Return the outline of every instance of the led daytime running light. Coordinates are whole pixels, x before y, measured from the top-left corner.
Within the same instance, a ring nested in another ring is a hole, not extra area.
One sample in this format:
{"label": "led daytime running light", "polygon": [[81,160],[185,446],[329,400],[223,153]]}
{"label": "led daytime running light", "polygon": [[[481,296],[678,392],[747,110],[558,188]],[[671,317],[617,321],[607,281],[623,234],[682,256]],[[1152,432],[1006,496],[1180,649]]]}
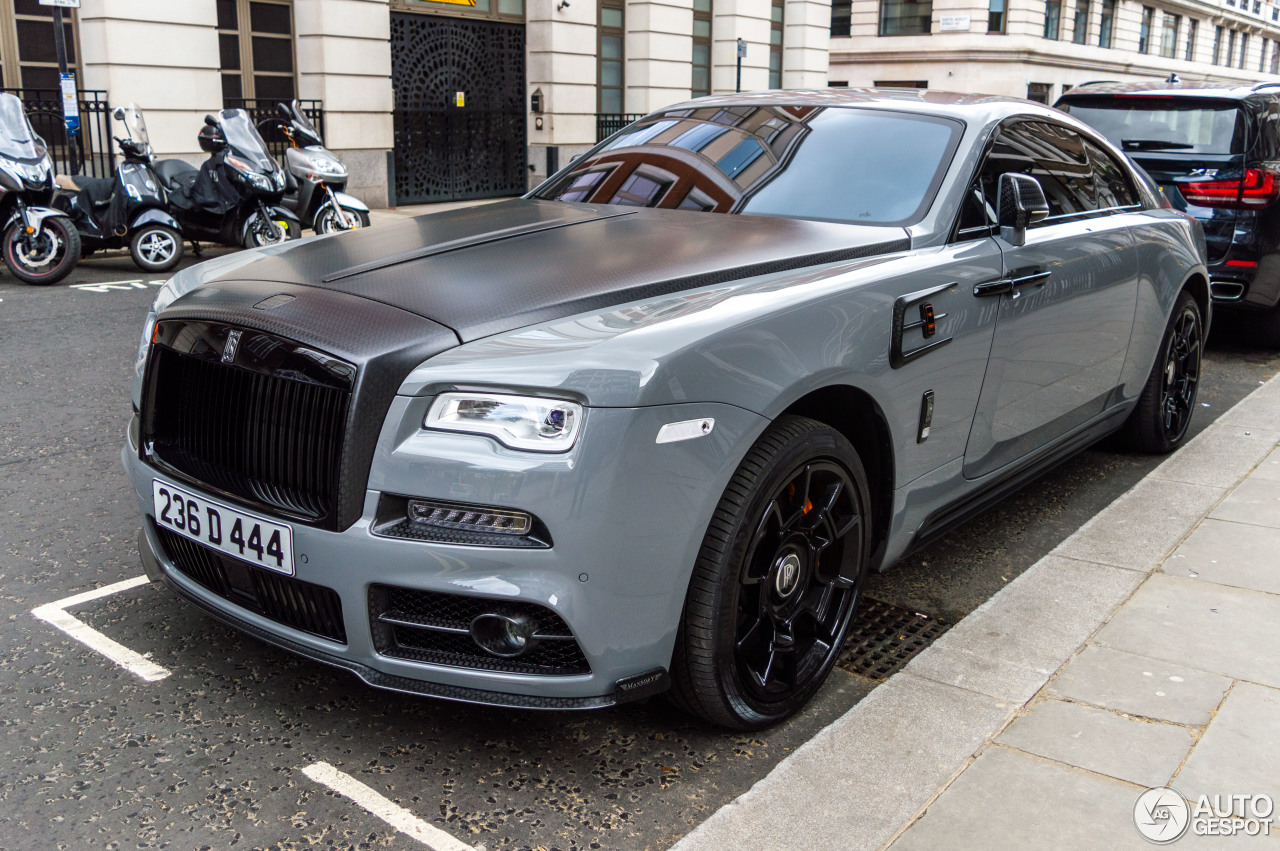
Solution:
{"label": "led daytime running light", "polygon": [[497,509],[445,504],[423,500],[409,500],[407,514],[410,521],[442,528],[507,535],[524,535],[529,533],[532,527],[531,515],[520,512]]}

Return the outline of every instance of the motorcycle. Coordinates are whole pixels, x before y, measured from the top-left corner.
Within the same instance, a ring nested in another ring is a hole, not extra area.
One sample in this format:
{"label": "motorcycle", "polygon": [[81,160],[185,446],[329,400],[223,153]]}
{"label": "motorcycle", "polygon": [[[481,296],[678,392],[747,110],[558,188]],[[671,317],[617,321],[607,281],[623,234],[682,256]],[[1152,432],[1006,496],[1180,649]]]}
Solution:
{"label": "motorcycle", "polygon": [[282,120],[276,125],[292,145],[285,153],[286,186],[283,204],[296,213],[305,226],[309,226],[317,233],[330,233],[366,227],[370,224],[369,208],[359,200],[343,192],[348,178],[348,171],[340,159],[325,147],[319,133],[306,117],[295,98],[288,106],[280,102],[276,106]]}
{"label": "motorcycle", "polygon": [[79,260],[81,248],[79,234],[66,214],[49,206],[54,190],[54,167],[45,142],[32,128],[21,101],[12,94],[0,93],[0,221],[4,222],[0,235],[4,263],[13,275],[28,284],[45,285],[55,283],[69,274]]}
{"label": "motorcycle", "polygon": [[132,103],[126,108],[117,107],[111,115],[124,126],[125,138],[114,137],[124,158],[112,178],[58,176],[57,185],[68,192],[55,197],[54,206],[69,215],[80,235],[84,257],[98,250],[128,247],[135,264],[148,273],[165,273],[181,263],[184,248],[180,224],[168,210],[168,201],[158,178],[152,170],[153,154],[143,116]]}
{"label": "motorcycle", "polygon": [[223,109],[215,116],[206,114],[205,125],[198,134],[199,147],[211,156],[198,168],[178,159],[160,160],[152,166],[169,195],[170,209],[181,225],[183,235],[193,243],[193,250],[199,256],[199,240],[235,246],[256,247],[281,243],[300,236],[301,225],[294,213],[279,204],[285,191],[285,173],[268,152],[264,141],[243,109]]}

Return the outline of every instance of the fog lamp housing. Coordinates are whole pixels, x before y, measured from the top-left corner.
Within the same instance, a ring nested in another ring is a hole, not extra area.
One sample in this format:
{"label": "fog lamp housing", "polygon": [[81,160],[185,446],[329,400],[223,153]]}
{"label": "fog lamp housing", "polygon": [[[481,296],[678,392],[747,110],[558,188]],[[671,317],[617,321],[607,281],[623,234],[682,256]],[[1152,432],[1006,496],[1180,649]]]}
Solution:
{"label": "fog lamp housing", "polygon": [[532,529],[532,516],[522,512],[482,507],[455,505],[425,500],[410,499],[407,506],[407,519],[414,523],[423,524],[448,529],[506,535],[527,535]]}
{"label": "fog lamp housing", "polygon": [[487,652],[503,658],[515,658],[533,649],[538,643],[535,637],[537,625],[534,619],[524,614],[508,614],[495,612],[478,615],[471,623],[469,632],[472,638],[479,646]]}

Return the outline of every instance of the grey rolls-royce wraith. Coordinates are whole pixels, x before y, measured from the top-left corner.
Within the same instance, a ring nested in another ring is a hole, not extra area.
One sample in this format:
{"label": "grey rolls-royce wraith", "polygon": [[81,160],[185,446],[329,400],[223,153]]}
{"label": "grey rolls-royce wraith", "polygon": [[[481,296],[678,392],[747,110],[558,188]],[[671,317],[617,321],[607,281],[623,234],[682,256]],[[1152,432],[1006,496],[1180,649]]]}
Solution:
{"label": "grey rolls-royce wraith", "polygon": [[1168,452],[1184,438],[1193,409],[1210,307],[1202,232],[1108,141],[1066,114],[1020,100],[917,92],[835,90],[730,96],[696,100],[649,115],[600,144],[525,197],[216,259],[177,274],[158,292],[138,354],[134,417],[122,457],[144,514],[140,546],[147,574],[210,613],[258,638],[355,673],[373,686],[476,703],[541,708],[598,708],[668,690],[677,704],[718,724],[752,729],[788,716],[818,689],[834,663],[866,578],[1105,434],[1121,429],[1139,451]]}

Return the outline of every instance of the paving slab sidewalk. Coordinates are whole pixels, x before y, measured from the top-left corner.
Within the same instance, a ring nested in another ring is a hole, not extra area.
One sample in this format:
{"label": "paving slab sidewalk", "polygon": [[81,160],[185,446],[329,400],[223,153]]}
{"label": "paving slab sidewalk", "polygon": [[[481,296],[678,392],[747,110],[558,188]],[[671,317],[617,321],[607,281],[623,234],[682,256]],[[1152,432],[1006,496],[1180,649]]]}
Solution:
{"label": "paving slab sidewalk", "polygon": [[[1134,824],[1134,805],[1146,788],[1168,785],[1194,804],[1201,795],[1266,795],[1280,803],[1280,382],[1278,375],[1246,398],[1031,568],[970,614],[896,675],[678,843],[672,851],[720,851],[727,848],[812,849],[1057,848],[1150,848]],[[1254,847],[1280,851],[1280,815],[1277,811],[1269,835],[1201,836],[1188,830],[1178,847]]]}

